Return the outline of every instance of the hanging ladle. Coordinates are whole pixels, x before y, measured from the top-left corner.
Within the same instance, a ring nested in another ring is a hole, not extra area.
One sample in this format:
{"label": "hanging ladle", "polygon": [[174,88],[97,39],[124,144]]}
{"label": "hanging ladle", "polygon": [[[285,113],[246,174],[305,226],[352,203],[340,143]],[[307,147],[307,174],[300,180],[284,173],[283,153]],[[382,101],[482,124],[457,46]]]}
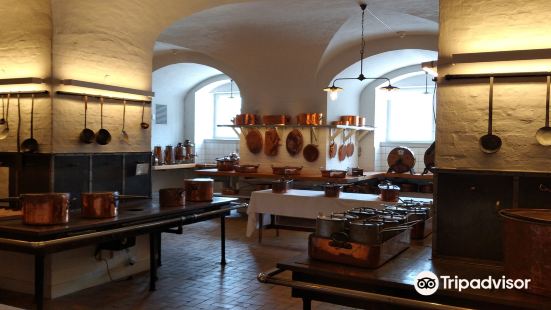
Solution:
{"label": "hanging ladle", "polygon": [[125,124],[126,106],[126,100],[123,100],[123,121],[121,134],[120,136],[123,141],[127,143],[129,142],[129,137],[126,131],[125,130]]}
{"label": "hanging ladle", "polygon": [[9,125],[8,121],[9,117],[9,109],[10,95],[8,92],[7,99],[6,109],[5,120],[5,127],[0,133],[0,140],[3,140],[7,138],[9,134]]}
{"label": "hanging ladle", "polygon": [[30,130],[30,138],[27,139],[22,142],[21,147],[22,151],[26,153],[33,153],[38,151],[39,146],[37,141],[33,136],[34,111],[34,94],[32,94],[31,99],[31,109]]}
{"label": "hanging ladle", "polygon": [[142,121],[140,125],[142,129],[147,129],[149,128],[149,124],[144,122],[145,103],[145,100],[142,104]]}
{"label": "hanging ladle", "polygon": [[103,97],[100,97],[100,128],[96,134],[96,142],[101,145],[105,145],[109,143],[111,140],[111,136],[108,130],[103,128],[103,107],[104,101]]}
{"label": "hanging ladle", "polygon": [[5,110],[4,101],[4,97],[2,94],[1,98],[2,104],[2,118],[0,120],[0,125],[4,125],[6,122],[5,117],[4,119],[5,115]]}
{"label": "hanging ladle", "polygon": [[551,128],[549,125],[549,118],[550,98],[550,94],[551,76],[547,76],[547,81],[546,104],[546,115],[545,126],[540,128],[536,133],[536,139],[540,145],[546,146],[550,146],[551,144]]}
{"label": "hanging ladle", "polygon": [[88,96],[83,96],[85,113],[84,116],[84,128],[81,132],[79,137],[81,142],[88,144],[92,143],[95,139],[95,135],[94,131],[88,128],[87,127],[87,114]]}
{"label": "hanging ladle", "polygon": [[491,154],[497,152],[501,148],[502,142],[500,138],[496,135],[492,135],[492,129],[493,107],[493,87],[494,77],[490,77],[489,105],[488,122],[488,134],[482,136],[479,140],[479,144],[481,149],[483,153]]}

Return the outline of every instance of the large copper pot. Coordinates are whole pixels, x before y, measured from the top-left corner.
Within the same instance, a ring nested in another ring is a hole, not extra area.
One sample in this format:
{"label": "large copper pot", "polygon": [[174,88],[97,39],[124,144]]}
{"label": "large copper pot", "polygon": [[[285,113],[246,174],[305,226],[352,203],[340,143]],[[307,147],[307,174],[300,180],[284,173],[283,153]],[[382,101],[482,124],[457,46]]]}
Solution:
{"label": "large copper pot", "polygon": [[184,188],[165,188],[159,190],[159,202],[161,208],[166,207],[176,207],[185,205],[185,192]]}
{"label": "large copper pot", "polygon": [[499,213],[505,219],[503,228],[504,238],[504,267],[506,276],[511,279],[530,279],[527,290],[530,293],[551,297],[551,281],[548,279],[551,274],[551,266],[550,262],[551,252],[551,209],[502,209]]}
{"label": "large copper pot", "polygon": [[69,204],[70,193],[37,193],[35,194],[23,194],[20,196],[23,215],[23,223],[30,225],[49,225],[64,224],[68,222],[69,218]]}
{"label": "large copper pot", "polygon": [[184,180],[185,194],[185,199],[188,201],[197,202],[212,201],[213,197],[213,186],[214,182],[213,179],[207,178],[195,178],[193,179],[188,179]]}
{"label": "large copper pot", "polygon": [[89,218],[109,218],[116,217],[118,213],[119,193],[115,191],[116,192],[105,192],[85,193],[81,193],[81,203],[82,201],[81,213],[82,217]]}

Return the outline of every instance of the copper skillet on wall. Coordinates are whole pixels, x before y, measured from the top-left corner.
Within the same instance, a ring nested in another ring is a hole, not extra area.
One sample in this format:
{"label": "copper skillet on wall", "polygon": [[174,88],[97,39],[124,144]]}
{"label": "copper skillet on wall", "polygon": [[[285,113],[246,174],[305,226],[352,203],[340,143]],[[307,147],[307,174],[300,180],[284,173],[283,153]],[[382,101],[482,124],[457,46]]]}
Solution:
{"label": "copper skillet on wall", "polygon": [[303,145],[303,137],[301,132],[297,129],[293,129],[287,136],[286,141],[286,148],[289,154],[293,156],[297,155],[298,154],[302,151]]}
{"label": "copper skillet on wall", "polygon": [[85,113],[84,116],[84,128],[81,132],[79,138],[81,142],[88,144],[93,142],[95,138],[95,134],[93,130],[87,128],[87,114],[88,96],[83,96]]}
{"label": "copper skillet on wall", "polygon": [[[310,128],[310,144],[306,145],[303,150],[303,157],[309,162],[313,162],[317,160],[319,156],[319,151],[317,146],[317,138],[314,132],[314,128]],[[315,142],[316,144],[314,144],[314,140]]]}
{"label": "copper skillet on wall", "polygon": [[263,147],[263,140],[262,135],[258,129],[254,128],[247,132],[245,139],[246,139],[246,143],[248,148],[251,153],[256,154],[261,152]]}
{"label": "copper skillet on wall", "polygon": [[103,107],[104,101],[103,97],[100,97],[100,128],[96,134],[96,142],[101,145],[105,145],[109,143],[111,140],[111,136],[108,130],[103,128]]}
{"label": "copper skillet on wall", "polygon": [[502,142],[501,138],[496,135],[492,134],[492,129],[493,107],[493,89],[494,77],[490,77],[489,103],[488,122],[488,134],[482,136],[479,140],[479,145],[483,153],[491,154],[497,152],[501,148]]}

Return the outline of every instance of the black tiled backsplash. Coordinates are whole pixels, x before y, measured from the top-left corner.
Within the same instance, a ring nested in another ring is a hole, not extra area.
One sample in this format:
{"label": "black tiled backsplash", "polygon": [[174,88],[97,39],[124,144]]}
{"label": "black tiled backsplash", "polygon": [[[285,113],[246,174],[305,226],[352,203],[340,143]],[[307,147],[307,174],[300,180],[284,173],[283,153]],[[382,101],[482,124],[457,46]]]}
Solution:
{"label": "black tiled backsplash", "polygon": [[136,175],[136,163],[150,163],[151,153],[84,154],[32,154],[0,153],[1,165],[10,167],[10,197],[26,193],[49,192],[49,191],[70,193],[73,200],[71,204],[71,208],[80,208],[80,192],[118,191],[122,194],[146,196],[151,196],[151,171],[144,175]]}

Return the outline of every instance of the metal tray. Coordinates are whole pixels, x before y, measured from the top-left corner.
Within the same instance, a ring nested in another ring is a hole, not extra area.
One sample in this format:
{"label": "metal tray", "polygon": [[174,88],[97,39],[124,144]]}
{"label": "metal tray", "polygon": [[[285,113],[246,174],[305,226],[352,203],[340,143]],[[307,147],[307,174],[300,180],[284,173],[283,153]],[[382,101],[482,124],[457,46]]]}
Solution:
{"label": "metal tray", "polygon": [[308,253],[310,258],[339,263],[367,268],[376,268],[382,265],[406,249],[410,247],[411,228],[408,228],[378,245],[369,245],[352,242],[336,242],[331,239],[316,236],[312,233],[309,237],[309,244]]}

